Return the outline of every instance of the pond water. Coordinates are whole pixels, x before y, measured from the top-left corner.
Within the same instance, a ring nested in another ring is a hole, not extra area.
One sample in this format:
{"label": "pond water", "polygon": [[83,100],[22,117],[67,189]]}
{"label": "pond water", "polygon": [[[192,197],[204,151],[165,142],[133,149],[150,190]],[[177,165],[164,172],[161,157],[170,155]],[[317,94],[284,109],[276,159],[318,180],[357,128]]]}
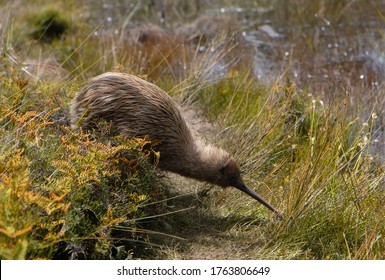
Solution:
{"label": "pond water", "polygon": [[[127,32],[124,36],[136,35],[141,40],[146,40],[158,33],[157,40],[162,40],[161,35],[178,33],[189,39],[200,36],[206,39],[199,41],[199,50],[203,51],[207,46],[207,42],[220,32],[225,32],[229,36],[234,36],[239,45],[230,55],[238,57],[246,56],[245,61],[253,61],[253,73],[262,80],[276,79],[280,75],[289,74],[296,83],[313,87],[320,91],[334,83],[343,83],[349,86],[362,86],[377,87],[381,85],[385,71],[385,1],[379,0],[359,1],[306,0],[242,1],[137,1],[109,1],[105,0],[97,4],[93,1],[87,5],[98,24],[102,20],[105,27],[118,33],[123,31],[118,28],[135,29],[137,33]],[[224,71],[222,67],[216,67],[217,71]],[[137,29],[141,24],[141,30]]]}

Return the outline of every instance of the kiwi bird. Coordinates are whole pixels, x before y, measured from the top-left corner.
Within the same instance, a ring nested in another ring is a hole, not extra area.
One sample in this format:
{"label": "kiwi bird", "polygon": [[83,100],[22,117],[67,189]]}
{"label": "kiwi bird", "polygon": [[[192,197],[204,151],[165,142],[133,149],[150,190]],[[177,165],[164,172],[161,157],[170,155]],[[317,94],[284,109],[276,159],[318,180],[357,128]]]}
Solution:
{"label": "kiwi bird", "polygon": [[188,177],[207,182],[223,187],[232,186],[254,198],[282,218],[278,211],[258,194],[248,187],[243,182],[238,164],[230,154],[222,149],[206,143],[201,139],[193,136],[183,116],[179,107],[167,93],[158,87],[134,75],[119,73],[108,72],[91,79],[72,100],[70,110],[71,126],[75,129],[80,127],[84,130],[94,129],[96,121],[102,119],[111,123],[113,133],[130,137],[148,137],[155,145],[155,149],[160,152],[158,167],[163,170],[170,171]]}

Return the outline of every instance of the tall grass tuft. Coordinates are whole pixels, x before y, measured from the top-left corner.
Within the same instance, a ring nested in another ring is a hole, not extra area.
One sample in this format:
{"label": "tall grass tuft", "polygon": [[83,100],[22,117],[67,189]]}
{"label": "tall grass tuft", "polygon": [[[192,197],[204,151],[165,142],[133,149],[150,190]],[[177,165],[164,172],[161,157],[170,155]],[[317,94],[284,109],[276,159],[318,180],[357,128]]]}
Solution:
{"label": "tall grass tuft", "polygon": [[[375,160],[371,147],[374,142],[377,117],[374,113],[367,121],[350,113],[349,95],[343,100],[335,100],[327,104],[309,92],[301,91],[292,83],[285,81],[270,87],[262,86],[241,74],[239,77],[226,80],[207,90],[205,101],[209,101],[208,110],[217,118],[223,120],[222,126],[227,128],[220,133],[225,136],[228,149],[233,151],[242,163],[242,167],[247,184],[251,185],[274,205],[284,213],[285,222],[270,221],[264,229],[265,257],[280,257],[268,251],[273,247],[279,246],[284,258],[345,259],[384,259],[384,206],[382,202],[384,198],[383,182],[385,173],[383,167]],[[245,205],[244,198],[232,196],[224,207],[230,207],[228,211],[253,209],[251,202]],[[250,215],[239,230],[252,222]],[[261,219],[260,215],[255,215],[255,222]],[[289,252],[296,252],[291,258]]]}

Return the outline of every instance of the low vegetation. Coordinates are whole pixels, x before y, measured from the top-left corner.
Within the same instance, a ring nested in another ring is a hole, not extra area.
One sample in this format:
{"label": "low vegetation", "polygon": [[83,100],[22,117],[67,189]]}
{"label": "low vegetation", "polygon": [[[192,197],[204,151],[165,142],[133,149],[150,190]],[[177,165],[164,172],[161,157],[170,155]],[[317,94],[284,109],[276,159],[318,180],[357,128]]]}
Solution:
{"label": "low vegetation", "polygon": [[[128,23],[153,12],[151,6],[132,1],[130,18],[107,18],[106,23],[97,22],[87,11],[87,0],[75,6],[72,0],[52,7],[49,1],[37,1],[43,8],[29,6],[22,9],[19,2],[4,3],[0,31],[0,259],[125,259],[136,258],[159,259],[224,259],[385,259],[385,207],[384,168],[378,146],[383,136],[381,101],[371,97],[357,97],[367,88],[357,84],[352,89],[336,83],[331,87],[308,86],[300,83],[290,69],[275,73],[275,78],[264,84],[255,77],[250,60],[240,56],[237,50],[248,56],[255,52],[234,34],[217,34],[200,45],[172,33],[159,34],[163,39],[151,44],[151,33],[140,41],[131,41],[124,34]],[[212,125],[204,137],[233,153],[241,165],[245,182],[280,210],[285,217],[282,221],[253,200],[234,189],[221,189],[169,174],[160,173],[156,168],[157,160],[161,156],[147,139],[108,138],[108,125],[100,123],[100,131],[91,134],[70,130],[68,120],[69,102],[87,79],[109,70],[131,72],[157,84],[186,107],[199,111]],[[31,24],[32,12],[37,19]]]}

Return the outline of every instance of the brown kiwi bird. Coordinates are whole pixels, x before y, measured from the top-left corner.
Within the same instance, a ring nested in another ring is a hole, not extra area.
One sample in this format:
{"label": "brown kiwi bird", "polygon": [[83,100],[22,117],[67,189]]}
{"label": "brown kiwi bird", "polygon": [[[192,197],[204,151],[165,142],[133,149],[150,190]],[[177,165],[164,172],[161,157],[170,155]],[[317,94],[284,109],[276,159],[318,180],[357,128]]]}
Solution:
{"label": "brown kiwi bird", "polygon": [[71,124],[72,128],[80,127],[84,130],[90,130],[95,127],[95,121],[102,119],[112,123],[112,131],[116,134],[132,137],[148,137],[156,144],[156,148],[160,153],[158,168],[198,180],[208,182],[223,187],[233,186],[257,200],[280,217],[282,217],[278,211],[259,195],[245,185],[241,177],[239,166],[229,153],[211,145],[198,138],[194,138],[178,106],[168,94],[158,87],[134,75],[119,73],[107,72],[90,80],[72,101],[70,110]]}

